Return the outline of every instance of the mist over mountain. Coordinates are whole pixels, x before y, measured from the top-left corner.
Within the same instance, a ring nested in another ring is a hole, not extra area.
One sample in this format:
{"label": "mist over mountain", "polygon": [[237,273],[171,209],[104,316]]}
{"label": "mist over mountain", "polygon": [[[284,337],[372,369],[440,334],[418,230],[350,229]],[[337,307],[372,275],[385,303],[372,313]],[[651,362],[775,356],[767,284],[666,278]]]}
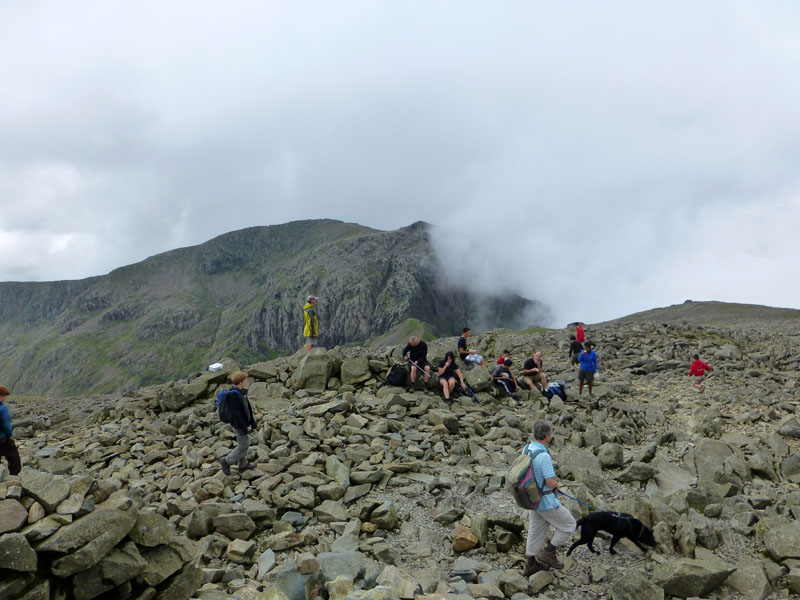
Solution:
{"label": "mist over mountain", "polygon": [[169,251],[101,276],[81,280],[37,283],[0,282],[0,364],[5,382],[21,392],[59,395],[132,388],[185,375],[226,355],[248,363],[295,351],[302,343],[302,307],[308,294],[319,295],[320,344],[329,347],[368,340],[413,317],[431,325],[441,335],[455,335],[467,323],[477,332],[494,327],[523,328],[547,319],[546,307],[515,295],[487,289],[480,293],[448,284],[430,244],[428,225],[422,222],[394,231],[383,231],[333,220],[309,220],[231,232],[196,246]]}

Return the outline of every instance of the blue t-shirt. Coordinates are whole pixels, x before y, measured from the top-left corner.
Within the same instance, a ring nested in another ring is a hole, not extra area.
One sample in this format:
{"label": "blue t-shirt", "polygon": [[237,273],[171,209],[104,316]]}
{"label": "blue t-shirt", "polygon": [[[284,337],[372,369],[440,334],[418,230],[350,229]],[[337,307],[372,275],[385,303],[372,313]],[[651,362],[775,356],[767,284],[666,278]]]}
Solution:
{"label": "blue t-shirt", "polygon": [[8,407],[0,401],[0,439],[5,438],[11,438],[13,435],[13,430],[11,422],[10,413]]}
{"label": "blue t-shirt", "polygon": [[[545,483],[545,479],[552,478],[556,476],[553,466],[551,457],[547,451],[546,446],[536,441],[532,441],[526,446],[525,450],[529,452],[534,452],[541,449],[546,450],[536,456],[533,460],[533,466],[534,474],[537,484],[544,492],[550,489]],[[557,508],[561,505],[556,493],[543,495],[538,507],[536,511],[552,510]]]}
{"label": "blue t-shirt", "polygon": [[596,373],[598,368],[597,355],[595,351],[591,349],[588,353],[584,350],[578,357],[579,369],[585,371],[591,371]]}

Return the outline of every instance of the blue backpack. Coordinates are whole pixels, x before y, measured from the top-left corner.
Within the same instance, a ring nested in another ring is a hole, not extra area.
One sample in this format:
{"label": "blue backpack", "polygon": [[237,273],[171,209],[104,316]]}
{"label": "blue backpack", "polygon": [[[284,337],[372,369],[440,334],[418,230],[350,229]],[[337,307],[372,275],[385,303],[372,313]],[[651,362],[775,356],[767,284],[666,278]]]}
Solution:
{"label": "blue backpack", "polygon": [[224,423],[230,423],[232,415],[230,404],[229,393],[233,390],[232,389],[223,389],[218,393],[216,401],[219,419]]}

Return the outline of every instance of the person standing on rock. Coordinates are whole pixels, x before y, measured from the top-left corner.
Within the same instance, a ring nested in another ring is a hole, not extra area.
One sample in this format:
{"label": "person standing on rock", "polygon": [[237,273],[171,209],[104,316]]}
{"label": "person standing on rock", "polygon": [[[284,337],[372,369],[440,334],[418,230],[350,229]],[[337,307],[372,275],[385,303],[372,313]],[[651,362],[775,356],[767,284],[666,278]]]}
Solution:
{"label": "person standing on rock", "polygon": [[578,364],[578,357],[583,349],[582,343],[578,341],[575,335],[571,335],[570,338],[569,357],[569,361],[570,369],[574,371],[574,366]]}
{"label": "person standing on rock", "polygon": [[317,345],[318,333],[318,321],[316,312],[317,296],[309,295],[306,303],[303,308],[304,314],[304,329],[303,333],[305,340],[306,353],[310,352],[311,349]]}
{"label": "person standing on rock", "polygon": [[452,351],[448,351],[445,356],[445,359],[441,361],[438,368],[439,382],[441,384],[445,400],[450,400],[450,396],[455,388],[456,382],[456,375],[460,381],[461,387],[466,393],[466,386],[462,372],[457,366],[454,353]]}
{"label": "person standing on rock", "polygon": [[235,371],[231,376],[231,380],[234,385],[228,392],[227,400],[230,406],[231,419],[230,423],[234,430],[236,436],[237,446],[229,455],[220,459],[221,470],[226,477],[231,474],[230,467],[237,464],[240,475],[243,471],[256,467],[251,463],[247,463],[247,454],[249,447],[248,429],[257,427],[252,408],[247,397],[247,390],[245,386],[247,382],[248,374],[242,371]]}
{"label": "person standing on rock", "polygon": [[9,389],[5,386],[0,385],[0,458],[4,458],[7,460],[10,474],[15,475],[19,474],[21,467],[21,462],[18,450],[13,438],[13,429],[9,410],[5,403],[10,393]]}
{"label": "person standing on rock", "polygon": [[698,391],[702,393],[704,389],[705,374],[713,370],[709,365],[700,360],[699,354],[693,354],[693,361],[690,367],[689,376],[694,377],[694,384]]}
{"label": "person standing on rock", "polygon": [[592,393],[593,381],[598,369],[598,365],[597,354],[591,347],[590,343],[584,341],[584,350],[579,354],[578,358],[579,372],[578,370],[579,388],[579,395],[581,394],[585,383],[588,383],[588,389],[590,396]]}
{"label": "person standing on rock", "polygon": [[417,368],[424,369],[424,379],[426,383],[431,375],[431,366],[427,359],[427,347],[426,343],[416,336],[409,337],[409,342],[404,348],[402,352],[404,361],[410,361],[410,377],[412,388],[416,382]]}
{"label": "person standing on rock", "polygon": [[547,379],[543,366],[543,355],[541,351],[537,351],[523,363],[523,381],[531,391],[536,389],[536,384],[540,384],[542,392],[548,388]]}
{"label": "person standing on rock", "polygon": [[584,328],[582,323],[578,322],[576,325],[576,341],[582,344],[586,341]]}
{"label": "person standing on rock", "polygon": [[[524,449],[529,453],[535,455],[532,459],[533,470],[537,485],[544,493],[537,509],[528,511],[529,517],[529,526],[526,544],[526,553],[527,559],[524,572],[526,577],[540,570],[562,569],[564,565],[558,558],[556,549],[567,544],[576,528],[576,522],[570,511],[561,504],[557,497],[558,484],[551,457],[547,449],[553,437],[553,424],[546,420],[536,420],[533,425],[533,439]],[[555,531],[550,542],[545,545],[545,539],[550,526],[554,527]]]}
{"label": "person standing on rock", "polygon": [[480,365],[484,365],[484,357],[475,351],[469,349],[469,345],[467,340],[471,334],[471,328],[466,327],[462,330],[462,334],[457,343],[457,348],[460,359],[467,363],[472,363]]}

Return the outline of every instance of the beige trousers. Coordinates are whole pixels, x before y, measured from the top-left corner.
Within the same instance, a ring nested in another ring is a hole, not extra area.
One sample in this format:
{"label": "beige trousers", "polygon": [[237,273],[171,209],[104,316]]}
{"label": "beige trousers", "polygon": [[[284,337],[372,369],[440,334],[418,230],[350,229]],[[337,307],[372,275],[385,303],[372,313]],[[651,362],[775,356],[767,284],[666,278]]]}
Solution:
{"label": "beige trousers", "polygon": [[570,511],[560,504],[556,509],[537,511],[533,510],[529,511],[529,527],[526,546],[526,556],[536,556],[542,550],[548,530],[551,525],[556,529],[551,540],[552,545],[558,547],[567,543],[576,528],[576,522]]}

